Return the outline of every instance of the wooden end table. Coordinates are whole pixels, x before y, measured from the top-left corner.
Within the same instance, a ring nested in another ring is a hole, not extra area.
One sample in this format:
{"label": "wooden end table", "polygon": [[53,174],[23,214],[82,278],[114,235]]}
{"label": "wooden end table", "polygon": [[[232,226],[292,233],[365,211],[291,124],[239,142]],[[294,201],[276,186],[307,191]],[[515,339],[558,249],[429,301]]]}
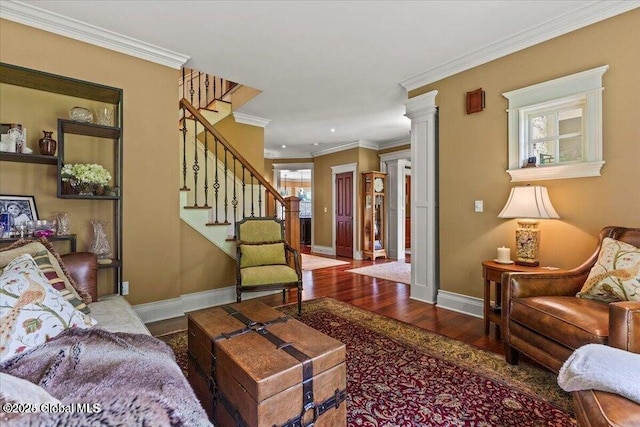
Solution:
{"label": "wooden end table", "polygon": [[[500,328],[502,324],[501,313],[501,278],[503,273],[508,272],[534,272],[538,273],[545,272],[545,273],[563,271],[559,269],[547,267],[534,267],[518,265],[514,263],[510,264],[504,264],[496,262],[492,260],[482,261],[484,284],[484,334],[488,336],[490,328],[490,322],[496,325],[495,331],[498,338],[500,337]],[[491,286],[492,282],[495,286],[495,303],[491,305]]]}

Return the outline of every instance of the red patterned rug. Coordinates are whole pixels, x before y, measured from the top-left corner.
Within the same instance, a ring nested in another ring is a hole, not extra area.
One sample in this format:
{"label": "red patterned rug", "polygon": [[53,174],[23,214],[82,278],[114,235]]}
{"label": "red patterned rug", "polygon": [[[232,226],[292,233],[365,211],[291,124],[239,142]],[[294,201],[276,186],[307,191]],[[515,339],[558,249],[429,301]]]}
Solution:
{"label": "red patterned rug", "polygon": [[[488,426],[575,426],[569,395],[558,388],[555,375],[522,363],[516,367],[506,364],[503,357],[386,317],[375,314],[329,298],[325,298],[303,303],[301,321],[347,344],[348,427]],[[179,365],[186,369],[186,332],[182,331],[162,337],[176,352]],[[279,309],[293,316],[296,307],[286,306]]]}

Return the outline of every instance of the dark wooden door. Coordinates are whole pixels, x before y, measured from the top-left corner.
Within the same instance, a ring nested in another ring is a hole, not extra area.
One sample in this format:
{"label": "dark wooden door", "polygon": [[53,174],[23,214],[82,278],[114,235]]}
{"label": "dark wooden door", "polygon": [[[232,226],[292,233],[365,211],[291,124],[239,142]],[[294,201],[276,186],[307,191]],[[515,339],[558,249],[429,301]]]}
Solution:
{"label": "dark wooden door", "polygon": [[405,178],[405,249],[411,248],[411,176],[407,175]]}
{"label": "dark wooden door", "polygon": [[351,172],[336,174],[336,181],[335,185],[336,191],[336,198],[335,202],[336,210],[336,255],[346,257],[353,258],[353,175]]}

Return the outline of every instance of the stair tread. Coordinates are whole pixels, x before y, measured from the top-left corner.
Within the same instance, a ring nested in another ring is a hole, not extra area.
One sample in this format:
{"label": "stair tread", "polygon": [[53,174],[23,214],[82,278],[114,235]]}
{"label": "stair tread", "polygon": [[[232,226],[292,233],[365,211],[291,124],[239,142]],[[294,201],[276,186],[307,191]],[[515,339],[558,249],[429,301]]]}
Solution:
{"label": "stair tread", "polygon": [[209,222],[204,225],[209,226],[218,226],[222,225],[223,226],[227,226],[231,224],[232,223],[226,222],[216,222],[218,223],[213,222]]}

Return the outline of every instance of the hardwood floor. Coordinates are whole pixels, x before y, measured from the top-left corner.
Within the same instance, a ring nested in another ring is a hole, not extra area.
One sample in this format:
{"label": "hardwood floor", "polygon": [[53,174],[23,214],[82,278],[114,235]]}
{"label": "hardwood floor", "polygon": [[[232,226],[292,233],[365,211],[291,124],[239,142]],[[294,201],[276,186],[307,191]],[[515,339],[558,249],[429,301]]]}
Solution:
{"label": "hardwood floor", "polygon": [[[351,263],[349,264],[303,272],[303,301],[324,297],[330,297],[376,313],[408,323],[424,329],[444,335],[489,351],[503,354],[502,342],[496,337],[493,327],[489,336],[484,336],[482,319],[440,308],[433,305],[409,299],[410,289],[408,285],[351,273],[344,271],[357,267],[371,265],[372,261],[360,261],[343,258],[337,258]],[[155,335],[186,328],[186,316],[148,324],[151,333]],[[258,299],[268,305],[277,306],[282,304],[282,294],[278,293]],[[294,303],[296,299],[296,291],[289,291],[287,295],[287,303]],[[377,259],[375,264],[394,261],[392,260]],[[302,250],[308,253],[309,247]]]}

